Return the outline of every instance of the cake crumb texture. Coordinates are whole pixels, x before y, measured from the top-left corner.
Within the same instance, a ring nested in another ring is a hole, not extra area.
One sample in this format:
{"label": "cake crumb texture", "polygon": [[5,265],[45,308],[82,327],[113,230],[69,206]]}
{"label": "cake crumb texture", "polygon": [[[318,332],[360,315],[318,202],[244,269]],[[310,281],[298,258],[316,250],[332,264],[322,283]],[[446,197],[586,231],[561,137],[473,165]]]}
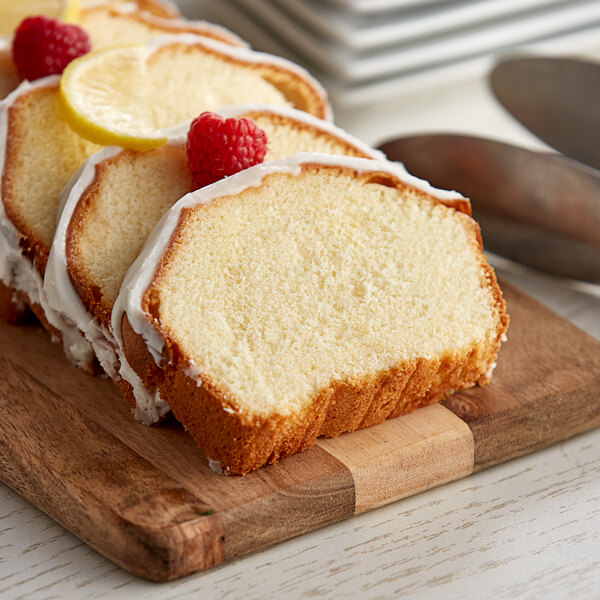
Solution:
{"label": "cake crumb texture", "polygon": [[154,320],[166,341],[168,358],[159,384],[161,395],[209,456],[236,472],[243,472],[312,445],[318,435],[332,435],[370,425],[438,400],[455,390],[485,382],[508,322],[496,278],[482,255],[479,228],[469,216],[406,185],[358,175],[347,169],[305,165],[301,176],[281,173],[268,175],[259,187],[249,187],[235,196],[223,196],[206,205],[183,209],[178,227],[145,298],[148,318]]}
{"label": "cake crumb texture", "polygon": [[19,97],[8,108],[8,134],[4,172],[2,178],[2,199],[6,213],[12,222],[27,238],[28,245],[36,249],[35,258],[38,269],[43,272],[56,227],[59,195],[63,187],[87,157],[97,150],[97,146],[75,134],[61,117],[58,101],[58,85],[36,87]]}

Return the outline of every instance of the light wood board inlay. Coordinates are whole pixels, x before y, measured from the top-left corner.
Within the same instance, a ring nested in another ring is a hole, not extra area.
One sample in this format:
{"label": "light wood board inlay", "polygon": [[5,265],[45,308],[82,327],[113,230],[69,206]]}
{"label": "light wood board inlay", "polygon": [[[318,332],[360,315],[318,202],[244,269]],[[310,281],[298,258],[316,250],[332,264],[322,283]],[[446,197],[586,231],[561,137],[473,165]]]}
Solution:
{"label": "light wood board inlay", "polygon": [[317,444],[346,465],[353,476],[355,489],[355,513],[360,513],[402,498],[413,495],[437,485],[467,476],[473,471],[474,459],[474,444],[473,435],[467,424],[441,405],[432,405],[400,418],[388,420],[379,426],[344,434],[334,439],[320,439]]}

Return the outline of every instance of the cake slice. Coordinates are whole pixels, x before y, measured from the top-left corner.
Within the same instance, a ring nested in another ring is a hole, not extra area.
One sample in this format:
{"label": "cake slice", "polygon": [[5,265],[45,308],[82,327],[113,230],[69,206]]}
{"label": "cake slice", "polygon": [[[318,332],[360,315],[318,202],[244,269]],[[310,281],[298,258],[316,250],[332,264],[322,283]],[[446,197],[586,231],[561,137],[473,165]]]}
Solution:
{"label": "cake slice", "polygon": [[[66,198],[49,258],[44,285],[44,290],[49,304],[69,322],[74,323],[92,344],[103,368],[120,386],[137,419],[147,424],[156,422],[169,407],[137,379],[134,388],[121,380],[115,343],[111,331],[111,313],[123,278],[140,251],[148,235],[165,212],[180,198],[195,188],[186,160],[185,145],[187,124],[162,147],[149,152],[128,151],[113,147],[105,148],[88,159],[77,178],[73,178],[64,193]],[[370,158],[383,158],[382,154],[372,149],[333,125],[298,110],[254,104],[228,107],[218,112],[225,117],[248,117],[266,132],[268,141],[267,160],[281,158],[302,151],[310,151]]]}
{"label": "cake slice", "polygon": [[78,24],[88,33],[93,50],[97,50],[117,45],[147,43],[159,36],[188,33],[199,35],[227,44],[235,46],[248,46],[238,36],[221,26],[201,21],[168,18],[151,13],[146,10],[137,9],[130,4],[109,3],[91,4],[81,10]]}
{"label": "cake slice", "polygon": [[[4,239],[0,248],[0,280],[10,288],[10,303],[0,308],[0,314],[11,316],[20,292],[36,315],[56,339],[63,337],[65,351],[72,361],[89,370],[88,360],[94,355],[85,339],[46,309],[45,298],[41,291],[41,283],[56,227],[60,191],[84,160],[99,148],[72,131],[62,117],[59,105],[59,77],[55,76],[32,83],[25,82],[0,104],[0,200],[2,207],[2,227],[0,235]],[[241,48],[236,48],[194,35],[171,36],[142,47],[146,62],[147,102],[152,109],[155,127],[168,127],[183,122],[205,110],[229,104],[232,96],[244,101],[266,102],[286,106],[291,104],[323,116],[329,115],[329,105],[320,85],[303,70],[287,61]]]}
{"label": "cake slice", "polygon": [[[245,42],[232,32],[221,26],[201,21],[190,21],[179,18],[175,10],[169,4],[145,0],[134,2],[113,2],[91,2],[84,4],[79,12],[79,24],[89,35],[92,48],[96,50],[117,45],[132,44],[144,44],[160,36],[186,33],[200,35],[232,46],[248,46]],[[4,98],[18,86],[20,80],[12,58],[12,38],[0,38],[0,100]]]}
{"label": "cake slice", "polygon": [[25,82],[0,104],[0,279],[5,288],[4,302],[0,307],[0,315],[11,322],[19,319],[19,309],[24,309],[24,300],[57,341],[63,337],[65,350],[70,359],[83,368],[91,369],[93,351],[83,337],[67,328],[63,328],[61,319],[55,319],[46,305],[42,289],[42,279],[56,224],[56,214],[61,189],[86,158],[99,148],[75,134],[61,117],[58,101],[59,76],[51,76],[31,83]]}
{"label": "cake slice", "polygon": [[117,145],[145,151],[165,142],[165,129],[191,120],[203,111],[214,111],[226,105],[253,101],[297,108],[320,118],[332,118],[324,89],[302,68],[284,59],[238,47],[229,46],[201,36],[184,34],[158,38],[149,44],[118,47],[82,56],[68,65],[61,80],[61,97],[69,123],[79,133],[103,145]]}
{"label": "cake slice", "polygon": [[493,271],[484,258],[479,228],[471,218],[469,201],[457,194],[436,190],[388,162],[302,153],[288,159],[256,166],[184,197],[165,214],[127,274],[113,311],[112,325],[116,340],[122,345],[128,366],[140,377],[152,376],[161,396],[212,462],[227,473],[244,473],[312,446],[319,435],[331,436],[376,424],[438,400],[458,390],[488,381],[509,318]]}

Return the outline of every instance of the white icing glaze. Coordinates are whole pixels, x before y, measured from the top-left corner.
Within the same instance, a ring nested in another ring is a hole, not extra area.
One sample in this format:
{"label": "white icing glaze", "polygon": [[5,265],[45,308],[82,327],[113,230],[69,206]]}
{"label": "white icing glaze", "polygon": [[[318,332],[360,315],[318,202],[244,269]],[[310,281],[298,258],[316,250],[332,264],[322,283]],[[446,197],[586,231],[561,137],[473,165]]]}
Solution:
{"label": "white icing glaze", "polygon": [[159,48],[173,44],[183,44],[204,46],[209,49],[248,64],[269,64],[292,72],[302,79],[308,82],[323,98],[326,110],[325,119],[333,120],[333,114],[327,98],[327,93],[321,84],[304,68],[292,62],[280,57],[266,53],[256,51],[243,47],[231,46],[221,42],[194,34],[178,34],[161,36],[147,44],[145,52],[146,62]]}
{"label": "white icing glaze", "polygon": [[218,474],[223,474],[227,472],[225,471],[224,471],[220,462],[214,460],[208,459],[208,464],[210,469],[214,472]]}
{"label": "white icing glaze", "polygon": [[[49,323],[61,333],[64,351],[68,359],[81,368],[89,370],[95,354],[90,345],[79,333],[77,329],[60,318],[48,304],[43,288],[42,278],[32,262],[23,255],[19,243],[23,236],[9,219],[5,211],[1,188],[0,191],[0,279],[7,285],[27,295],[30,301],[41,306]],[[4,172],[6,149],[8,134],[8,109],[18,98],[34,89],[56,86],[59,81],[59,75],[37,80],[33,83],[26,81],[0,103],[0,175]]]}
{"label": "white icing glaze", "polygon": [[[94,180],[97,164],[122,152],[122,148],[113,146],[104,148],[88,158],[64,188],[61,194],[58,224],[47,264],[43,288],[49,305],[65,325],[75,326],[91,344],[102,367],[112,379],[116,379],[121,368],[127,375],[127,380],[132,386],[137,405],[135,412],[136,419],[148,425],[157,422],[170,408],[160,397],[158,393],[148,390],[128,364],[117,346],[111,333],[87,311],[75,289],[67,270],[66,251],[66,238],[69,224],[75,209],[82,195]],[[181,144],[183,139],[179,136],[170,142]]]}
{"label": "white icing glaze", "polygon": [[1,177],[4,172],[8,131],[8,109],[19,97],[37,88],[54,86],[58,81],[57,75],[46,78],[40,79],[33,83],[26,81],[0,102],[0,279],[7,285],[15,287],[13,279],[18,277],[23,281],[20,290],[26,292],[33,302],[38,295],[38,288],[35,281],[35,277],[29,272],[34,266],[22,254],[19,242],[22,236],[7,216],[2,195]]}
{"label": "white icing glaze", "polygon": [[168,403],[161,398],[158,390],[149,390],[145,385],[127,361],[119,346],[115,348],[119,359],[119,373],[123,380],[127,382],[131,385],[136,403],[134,414],[134,418],[143,424],[148,426],[157,423],[161,417],[168,413],[170,410]]}
{"label": "white icing glaze", "polygon": [[15,305],[15,308],[18,313],[21,313],[26,310],[27,305],[25,301],[21,295],[15,292],[11,294],[10,302]]}
{"label": "white icing glaze", "polygon": [[43,286],[43,290],[49,306],[66,325],[75,326],[91,344],[101,365],[110,377],[115,378],[117,371],[117,361],[113,346],[110,342],[110,334],[86,310],[80,298],[75,291],[67,271],[65,252],[67,231],[70,218],[80,196],[93,181],[96,164],[120,152],[120,148],[110,147],[101,150],[88,159],[84,163],[73,176],[62,191],[59,206],[60,217],[47,263]]}
{"label": "white icing glaze", "polygon": [[[387,173],[416,188],[440,200],[447,200],[465,199],[462,195],[456,192],[445,191],[434,188],[427,182],[410,175],[399,163],[316,153],[300,153],[284,159],[260,164],[203,188],[186,195],[170,208],[151,233],[138,257],[127,273],[125,277],[112,312],[112,323],[114,336],[117,344],[122,345],[120,326],[124,314],[126,314],[133,330],[143,338],[157,365],[161,362],[164,345],[164,339],[142,307],[143,296],[153,280],[156,270],[178,224],[182,210],[211,202],[222,195],[235,195],[250,187],[259,186],[266,176],[275,173],[299,174],[303,164],[318,164],[348,168],[360,173],[372,172]],[[187,373],[197,380],[202,375],[194,365],[190,364]]]}
{"label": "white icing glaze", "polygon": [[332,121],[320,119],[306,112],[290,107],[273,106],[266,104],[253,103],[249,104],[232,105],[222,108],[217,111],[220,115],[226,118],[235,117],[252,112],[267,112],[283,116],[316,128],[352,146],[372,159],[381,160],[386,160],[386,156],[380,151],[372,148],[357,138],[337,126]]}
{"label": "white icing glaze", "polygon": [[191,379],[195,379],[197,387],[201,387],[202,383],[201,372],[195,363],[190,358],[188,366],[184,371],[184,374]]}

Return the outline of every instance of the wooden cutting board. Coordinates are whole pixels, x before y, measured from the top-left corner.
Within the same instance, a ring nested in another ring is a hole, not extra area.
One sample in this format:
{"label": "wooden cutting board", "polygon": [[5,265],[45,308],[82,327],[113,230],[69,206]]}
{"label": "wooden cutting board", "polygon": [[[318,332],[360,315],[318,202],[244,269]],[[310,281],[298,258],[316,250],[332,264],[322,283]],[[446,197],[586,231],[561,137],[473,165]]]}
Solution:
{"label": "wooden cutting board", "polygon": [[532,451],[600,425],[600,343],[517,290],[503,284],[511,318],[509,341],[502,346],[492,385],[459,393],[441,405],[432,406],[362,431],[319,442],[316,447],[244,477],[227,477],[214,474],[190,437],[174,422],[149,429],[133,421],[125,404],[110,381],[95,379],[69,365],[40,328],[0,326],[0,479],[111,560],[134,574],[157,581],[174,579],[444,483]]}

